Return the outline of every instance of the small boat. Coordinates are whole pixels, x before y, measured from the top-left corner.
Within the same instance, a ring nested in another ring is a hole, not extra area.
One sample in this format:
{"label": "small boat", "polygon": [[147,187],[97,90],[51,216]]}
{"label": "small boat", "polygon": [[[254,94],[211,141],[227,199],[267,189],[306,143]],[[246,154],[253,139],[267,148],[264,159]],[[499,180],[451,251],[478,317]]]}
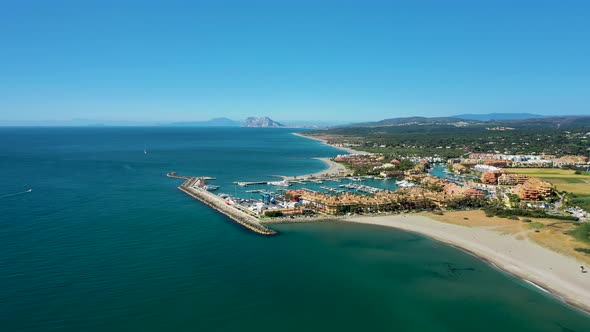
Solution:
{"label": "small boat", "polygon": [[273,181],[266,183],[269,185],[276,186],[280,186],[287,187],[292,185],[287,181],[285,180],[280,180],[282,181]]}
{"label": "small boat", "polygon": [[411,182],[406,180],[401,180],[403,181],[396,181],[396,183],[399,187],[404,188],[416,187],[415,186],[415,184]]}
{"label": "small boat", "polygon": [[218,187],[220,186],[210,185],[206,185],[202,188],[208,191],[214,191],[220,188]]}

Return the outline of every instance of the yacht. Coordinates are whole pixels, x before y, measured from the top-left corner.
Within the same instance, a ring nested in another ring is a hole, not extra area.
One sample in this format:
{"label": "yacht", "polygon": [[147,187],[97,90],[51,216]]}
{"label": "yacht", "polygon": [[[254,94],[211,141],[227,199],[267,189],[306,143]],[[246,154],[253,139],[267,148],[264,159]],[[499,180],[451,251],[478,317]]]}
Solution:
{"label": "yacht", "polygon": [[292,185],[286,180],[282,180],[280,181],[274,181],[268,182],[268,185],[276,186],[280,186],[287,187]]}

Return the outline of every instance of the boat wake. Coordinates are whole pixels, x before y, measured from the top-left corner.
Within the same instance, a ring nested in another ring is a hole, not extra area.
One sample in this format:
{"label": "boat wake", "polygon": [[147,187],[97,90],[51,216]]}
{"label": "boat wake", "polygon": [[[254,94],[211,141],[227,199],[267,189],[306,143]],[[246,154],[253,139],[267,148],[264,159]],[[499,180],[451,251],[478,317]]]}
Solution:
{"label": "boat wake", "polygon": [[24,194],[29,193],[33,192],[32,191],[32,189],[27,190],[22,192],[13,193],[11,194],[1,195],[0,198],[6,198],[10,197]]}

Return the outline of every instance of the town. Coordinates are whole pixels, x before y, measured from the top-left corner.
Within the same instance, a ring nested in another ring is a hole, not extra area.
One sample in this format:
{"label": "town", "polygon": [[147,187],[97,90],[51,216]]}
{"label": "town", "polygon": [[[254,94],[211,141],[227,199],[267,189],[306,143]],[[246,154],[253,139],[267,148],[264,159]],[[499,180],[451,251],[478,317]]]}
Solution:
{"label": "town", "polygon": [[[377,214],[419,211],[433,211],[439,214],[446,210],[485,209],[496,215],[501,210],[509,210],[523,216],[547,217],[585,222],[589,215],[587,210],[572,203],[568,194],[551,183],[521,170],[546,170],[589,169],[588,158],[583,156],[525,155],[512,155],[472,153],[463,158],[451,158],[444,160],[439,157],[418,158],[412,157],[391,159],[382,153],[358,153],[337,155],[328,163],[344,165],[338,173],[322,172],[308,176],[288,177],[275,181],[236,182],[248,196],[225,193],[217,195],[225,204],[262,221],[290,221],[358,214]],[[207,184],[205,180],[193,181],[192,186],[207,191],[216,191],[219,187]],[[583,177],[586,171],[571,171]]]}

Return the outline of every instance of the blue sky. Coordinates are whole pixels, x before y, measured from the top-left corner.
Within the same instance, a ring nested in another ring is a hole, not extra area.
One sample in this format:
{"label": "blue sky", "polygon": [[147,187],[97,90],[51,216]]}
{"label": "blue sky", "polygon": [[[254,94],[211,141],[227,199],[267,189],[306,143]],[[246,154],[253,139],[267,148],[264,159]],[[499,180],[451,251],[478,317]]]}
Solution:
{"label": "blue sky", "polygon": [[523,112],[551,115],[590,114],[590,1],[419,1],[222,1],[22,1],[0,1],[0,121],[65,120],[77,118],[104,120],[160,122],[207,119],[222,116],[239,119],[252,115],[266,115],[279,120],[363,121],[402,116],[443,116],[462,113]]}

